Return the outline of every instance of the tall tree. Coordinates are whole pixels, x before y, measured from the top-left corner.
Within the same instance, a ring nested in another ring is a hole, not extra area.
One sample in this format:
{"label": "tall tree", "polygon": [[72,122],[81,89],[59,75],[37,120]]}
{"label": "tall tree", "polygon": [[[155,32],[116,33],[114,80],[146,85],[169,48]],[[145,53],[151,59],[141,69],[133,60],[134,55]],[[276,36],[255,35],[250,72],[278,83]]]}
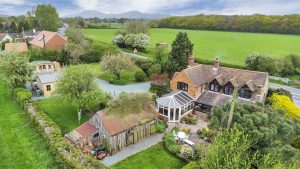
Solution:
{"label": "tall tree", "polygon": [[16,52],[11,52],[7,53],[4,53],[1,58],[0,61],[0,71],[4,78],[7,82],[10,88],[12,89],[20,87],[24,87],[25,83],[31,79],[32,71],[33,73],[33,68],[30,64],[28,57],[20,54]]}
{"label": "tall tree", "polygon": [[141,33],[145,34],[149,34],[149,30],[150,30],[148,26],[145,22],[136,21],[133,21],[129,22],[126,26],[126,32],[129,34],[137,34]]}
{"label": "tall tree", "polygon": [[193,45],[189,39],[189,38],[186,32],[179,32],[176,38],[172,44],[172,49],[169,55],[168,62],[167,60],[167,65],[166,69],[169,74],[176,73],[174,72],[180,71],[186,68],[188,64],[188,58],[192,55],[193,49]]}
{"label": "tall tree", "polygon": [[95,75],[90,71],[86,65],[79,65],[75,66],[71,66],[63,71],[61,76],[57,84],[56,93],[62,96],[62,97],[66,102],[70,103],[76,107],[78,112],[78,118],[80,123],[80,119],[82,110],[86,110],[90,111],[93,108],[99,105],[106,103],[107,99],[107,95],[101,91],[95,81]]}
{"label": "tall tree", "polygon": [[117,54],[115,55],[107,55],[102,58],[101,65],[103,66],[105,70],[110,72],[115,75],[118,80],[121,78],[121,73],[123,70],[127,70],[134,66],[134,64],[132,60],[128,57],[125,55],[121,54]]}
{"label": "tall tree", "polygon": [[17,31],[17,26],[15,21],[12,21],[10,24],[10,32],[16,33]]}
{"label": "tall tree", "polygon": [[39,5],[38,5],[35,11],[35,15],[39,25],[41,29],[51,31],[57,31],[58,28],[60,24],[60,19],[58,14],[56,10],[52,5],[48,4],[41,4]]}

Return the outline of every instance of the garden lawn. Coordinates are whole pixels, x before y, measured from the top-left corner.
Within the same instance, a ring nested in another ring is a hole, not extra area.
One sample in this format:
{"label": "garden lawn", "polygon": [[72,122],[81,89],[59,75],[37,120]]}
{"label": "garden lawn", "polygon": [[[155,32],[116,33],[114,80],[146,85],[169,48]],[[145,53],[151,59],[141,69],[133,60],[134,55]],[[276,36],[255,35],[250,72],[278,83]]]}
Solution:
{"label": "garden lawn", "polygon": [[[100,64],[96,63],[91,63],[93,64],[87,64],[90,70],[94,72],[98,78],[106,81],[110,81],[117,78],[113,75],[113,74],[106,71],[105,72],[103,68]],[[121,75],[121,79],[125,84],[136,83],[135,78],[135,74],[138,70],[142,70],[136,66],[135,66],[130,70],[126,71],[122,71]]]}
{"label": "garden lawn", "polygon": [[16,102],[11,98],[9,93],[3,81],[0,76],[0,168],[7,169],[15,169],[19,168],[30,169],[44,169],[49,168],[54,169],[59,168],[54,158],[50,153],[46,146],[45,140],[43,138],[31,125],[31,121],[27,117],[25,113],[21,110]]}
{"label": "garden lawn", "polygon": [[118,163],[111,167],[113,169],[179,169],[183,167],[186,163],[187,162],[183,161],[167,151],[164,146],[162,142],[158,144],[153,146],[147,149],[132,156],[131,156],[124,160]]}
{"label": "garden lawn", "polygon": [[[76,108],[68,103],[62,101],[58,95],[57,97],[53,97],[37,101],[37,104],[40,110],[44,111],[60,128],[62,132],[63,135],[71,131],[79,126],[77,112]],[[87,121],[90,117],[86,114],[82,114],[81,123],[81,124]]]}
{"label": "garden lawn", "polygon": [[[211,60],[216,57],[220,57],[221,61],[226,63],[243,66],[245,58],[249,55],[254,52],[259,52],[259,53],[276,57],[283,57],[288,54],[293,53],[300,55],[300,49],[298,44],[300,44],[300,36],[294,35],[267,34],[257,33],[228,32],[214,31],[190,30],[168,29],[160,29],[151,29],[151,43],[150,48],[154,48],[156,43],[161,42],[167,42],[171,46],[172,41],[175,39],[176,35],[179,31],[187,32],[191,40],[194,45],[194,53],[195,57],[208,60]],[[95,40],[110,43],[114,34],[119,30],[116,29],[85,29],[86,35]]]}

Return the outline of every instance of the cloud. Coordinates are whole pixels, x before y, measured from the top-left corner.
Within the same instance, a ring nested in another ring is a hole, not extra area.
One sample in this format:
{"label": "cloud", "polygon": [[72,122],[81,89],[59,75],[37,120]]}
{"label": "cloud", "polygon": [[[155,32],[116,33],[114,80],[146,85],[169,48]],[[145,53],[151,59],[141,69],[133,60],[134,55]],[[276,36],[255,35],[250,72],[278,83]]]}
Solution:
{"label": "cloud", "polygon": [[143,12],[163,12],[170,9],[178,7],[183,7],[191,3],[197,2],[202,0],[74,0],[74,2],[73,3],[83,10],[97,10],[101,12],[112,13],[119,13],[128,11],[135,10]]}
{"label": "cloud", "polygon": [[3,1],[0,1],[0,5],[6,4],[7,5],[20,5],[25,3],[25,0],[7,0]]}
{"label": "cloud", "polygon": [[189,14],[199,14],[197,13],[214,14],[235,15],[235,14],[248,15],[260,13],[260,14],[277,15],[282,15],[296,13],[300,13],[300,1],[292,0],[253,0],[249,1],[241,0],[216,0],[214,6],[216,6],[219,8],[203,8],[198,10],[192,11],[191,10]]}

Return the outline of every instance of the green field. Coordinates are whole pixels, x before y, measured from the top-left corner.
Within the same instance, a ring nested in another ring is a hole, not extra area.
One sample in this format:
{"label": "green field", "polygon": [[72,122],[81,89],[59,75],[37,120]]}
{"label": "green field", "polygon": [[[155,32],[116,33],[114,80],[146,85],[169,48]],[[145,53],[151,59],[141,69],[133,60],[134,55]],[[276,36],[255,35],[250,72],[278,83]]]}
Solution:
{"label": "green field", "polygon": [[52,169],[59,168],[55,161],[54,157],[50,153],[46,146],[45,140],[39,135],[35,129],[31,126],[30,121],[26,116],[25,112],[21,111],[17,103],[13,101],[8,92],[1,78],[0,80],[0,168],[7,169],[15,169],[19,168],[30,169],[43,169],[50,168]]}
{"label": "green field", "polygon": [[153,146],[141,152],[129,157],[122,161],[111,167],[113,169],[179,169],[183,167],[186,163],[186,162],[179,159],[172,154],[167,151],[164,146],[162,142],[158,144]]}
{"label": "green field", "polygon": [[[220,58],[222,62],[238,65],[244,65],[244,59],[250,54],[254,52],[258,52],[264,54],[276,57],[282,57],[291,53],[294,53],[300,55],[300,36],[294,35],[265,34],[257,33],[250,33],[228,32],[211,31],[191,30],[165,29],[151,29],[151,44],[150,48],[154,48],[157,42],[166,42],[171,45],[172,41],[175,39],[176,35],[179,31],[184,31],[188,33],[191,40],[194,44],[194,55],[199,58],[211,60],[216,57]],[[111,43],[112,36],[119,30],[115,29],[85,29],[86,35],[92,39],[109,43]]]}
{"label": "green field", "polygon": [[[39,108],[45,112],[60,128],[62,130],[62,134],[65,134],[71,131],[79,126],[77,112],[76,108],[68,103],[64,102],[58,97],[51,97],[53,98],[48,98],[43,100],[39,100],[37,103]],[[82,116],[81,123],[82,123],[86,121],[90,118],[88,115],[83,114]]]}

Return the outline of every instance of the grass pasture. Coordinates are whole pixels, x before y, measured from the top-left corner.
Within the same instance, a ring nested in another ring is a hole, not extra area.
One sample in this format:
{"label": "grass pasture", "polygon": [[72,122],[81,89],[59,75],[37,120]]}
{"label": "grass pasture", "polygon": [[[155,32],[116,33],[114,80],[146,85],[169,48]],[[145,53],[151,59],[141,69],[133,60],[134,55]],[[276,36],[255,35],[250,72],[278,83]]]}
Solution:
{"label": "grass pasture", "polygon": [[56,163],[54,157],[51,155],[49,150],[47,149],[45,141],[42,136],[38,134],[36,130],[31,126],[30,121],[26,116],[25,112],[21,110],[16,102],[14,102],[6,88],[1,78],[0,81],[0,125],[1,123],[0,132],[0,169],[14,169],[18,168],[31,169],[41,169],[52,168],[54,169],[59,168]]}
{"label": "grass pasture", "polygon": [[[250,54],[254,52],[259,52],[259,53],[276,57],[283,57],[288,54],[293,53],[300,55],[300,49],[298,44],[300,44],[300,36],[294,35],[267,34],[257,33],[228,32],[214,31],[192,30],[166,29],[160,29],[151,29],[151,43],[150,48],[154,48],[156,43],[161,42],[166,42],[170,45],[175,38],[177,33],[181,31],[187,32],[191,40],[194,45],[194,55],[199,58],[204,59],[211,60],[216,57],[220,58],[222,62],[238,65],[244,65],[244,61],[246,57]],[[117,29],[84,29],[87,36],[95,40],[110,43],[114,34],[119,30]]]}
{"label": "grass pasture", "polygon": [[162,142],[158,144],[153,146],[145,150],[127,158],[124,160],[116,164],[111,167],[113,169],[164,169],[179,169],[183,167],[186,163],[186,162],[179,159],[172,154],[167,151],[164,146]]}

